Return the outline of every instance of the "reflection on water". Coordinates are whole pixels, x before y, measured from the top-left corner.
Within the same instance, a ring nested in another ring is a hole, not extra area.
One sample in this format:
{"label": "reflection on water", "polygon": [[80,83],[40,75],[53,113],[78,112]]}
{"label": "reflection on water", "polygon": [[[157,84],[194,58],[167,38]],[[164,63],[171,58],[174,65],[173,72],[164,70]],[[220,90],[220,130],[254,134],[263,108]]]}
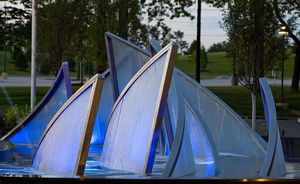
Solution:
{"label": "reflection on water", "polygon": [[[37,177],[55,177],[32,169],[32,163],[36,146],[34,145],[17,145],[14,147],[0,152],[0,176],[14,176]],[[156,155],[155,158],[152,174],[147,176],[124,171],[108,169],[101,166],[100,159],[100,155],[102,151],[102,146],[91,146],[89,152],[88,156],[84,175],[90,178],[157,178],[161,176],[166,165],[168,158],[167,156]],[[196,169],[196,173],[192,176],[188,176],[184,178],[202,178],[212,175],[215,168],[214,162],[208,162],[204,160],[199,159],[195,159]],[[231,158],[234,157],[237,162],[242,163],[243,159],[248,161],[243,164],[244,165],[250,166],[248,158],[243,157],[243,156],[226,153],[222,153],[220,156],[220,161],[222,165],[232,165],[233,163]],[[288,174],[283,178],[299,178],[300,174],[300,163],[287,163],[287,168]],[[261,162],[263,160],[258,159],[257,162]],[[222,174],[218,176],[221,177],[225,177]],[[226,173],[223,169],[222,171],[223,174]]]}
{"label": "reflection on water", "polygon": [[[53,177],[45,173],[39,172],[33,169],[32,165],[34,154],[36,147],[35,145],[16,145],[14,148],[8,149],[0,152],[0,175],[5,176],[24,176],[47,177]],[[100,161],[100,155],[102,151],[102,146],[91,146],[89,152],[86,165],[85,172],[85,176],[92,177],[100,177],[111,178],[118,177],[118,178],[129,177],[131,178],[146,177],[129,172],[109,169],[100,166],[99,159]],[[167,160],[167,157],[157,156],[155,160],[155,164],[153,170],[153,176],[157,175],[161,175],[162,172]]]}

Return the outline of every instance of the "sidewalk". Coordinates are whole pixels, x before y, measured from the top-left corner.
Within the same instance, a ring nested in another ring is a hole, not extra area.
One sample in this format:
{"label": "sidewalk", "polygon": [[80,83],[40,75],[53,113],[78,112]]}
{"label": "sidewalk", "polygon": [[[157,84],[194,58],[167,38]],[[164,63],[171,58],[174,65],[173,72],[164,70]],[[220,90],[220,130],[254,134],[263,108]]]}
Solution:
{"label": "sidewalk", "polygon": [[[31,84],[31,78],[28,76],[9,76],[8,79],[4,79],[0,78],[0,86],[12,87],[15,86],[30,86]],[[55,81],[56,77],[52,76],[38,76],[36,79],[36,86],[43,86],[48,87],[52,86],[53,82]],[[75,83],[80,83],[80,81],[75,79],[71,77],[71,80],[72,84]]]}
{"label": "sidewalk", "polygon": [[[31,81],[29,76],[8,76],[8,79],[4,79],[0,78],[0,86],[29,86],[31,85]],[[215,78],[217,79],[203,79],[200,81],[202,85],[207,86],[230,86],[230,80],[228,79],[219,79]],[[53,81],[54,83],[55,77],[53,76],[38,76],[36,79],[36,85],[39,86],[52,86]],[[273,80],[275,79],[268,79],[269,84],[272,85],[281,85],[281,80],[279,79]],[[288,79],[284,80],[284,85],[290,85],[291,83],[291,79]],[[80,81],[76,80],[77,79],[71,77],[72,83],[80,83]]]}

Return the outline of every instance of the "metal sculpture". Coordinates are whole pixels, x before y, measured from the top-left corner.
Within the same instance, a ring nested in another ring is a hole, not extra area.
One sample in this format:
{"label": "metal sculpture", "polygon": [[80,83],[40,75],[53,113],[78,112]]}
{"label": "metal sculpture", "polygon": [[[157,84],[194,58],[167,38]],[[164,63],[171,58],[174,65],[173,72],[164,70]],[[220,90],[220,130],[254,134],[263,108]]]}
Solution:
{"label": "metal sculpture", "polygon": [[63,62],[61,67],[56,79],[53,85],[44,97],[40,102],[24,120],[16,126],[4,136],[1,139],[1,141],[5,140],[17,144],[38,144],[39,141],[45,129],[52,118],[55,114],[66,101],[70,98],[72,94],[72,90],[69,73],[68,64],[67,62]]}
{"label": "metal sculpture", "polygon": [[[105,35],[109,65],[110,69],[110,74],[112,81],[114,100],[116,100],[126,85],[130,80],[147,61],[151,58],[151,54],[147,51],[138,47],[132,43],[117,36],[111,33],[107,32]],[[170,121],[171,117],[167,105],[166,110],[164,116],[163,123],[162,132],[159,138],[160,153],[164,154],[168,154],[173,142],[175,129],[173,131]],[[173,88],[173,85],[170,86]]]}
{"label": "metal sculpture", "polygon": [[101,164],[105,167],[121,170],[125,170],[140,173],[150,173],[152,170],[159,133],[161,130],[161,125],[173,69],[175,63],[175,59],[177,47],[173,44],[169,44],[158,54],[145,64],[131,80],[124,89],[115,104],[109,119],[105,141],[101,158]]}
{"label": "metal sculpture", "polygon": [[99,104],[104,77],[101,75],[96,75],[83,86],[62,106],[52,119],[44,133],[35,154],[33,164],[33,168],[41,172],[48,174],[62,176],[83,175],[92,134]]}
{"label": "metal sculpture", "polygon": [[279,128],[277,122],[276,110],[273,96],[271,90],[267,81],[266,78],[261,78],[259,79],[260,83],[260,87],[264,106],[265,111],[265,115],[268,127],[269,133],[268,143],[267,147],[267,151],[259,176],[262,177],[274,177],[283,176],[286,174],[286,170],[284,156],[283,154],[281,141],[279,132]]}

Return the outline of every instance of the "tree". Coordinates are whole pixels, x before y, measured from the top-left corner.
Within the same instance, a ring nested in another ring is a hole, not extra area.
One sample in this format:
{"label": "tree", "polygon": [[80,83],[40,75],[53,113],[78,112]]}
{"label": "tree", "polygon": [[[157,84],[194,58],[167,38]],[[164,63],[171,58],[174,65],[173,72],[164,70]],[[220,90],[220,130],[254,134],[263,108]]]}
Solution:
{"label": "tree", "polygon": [[[200,50],[200,59],[201,61],[200,66],[200,70],[203,70],[201,71],[205,70],[209,61],[208,62],[207,54],[203,45]],[[192,59],[193,63],[196,63],[197,56],[195,55],[197,54],[195,49],[194,51],[193,49],[192,54]]]}
{"label": "tree", "polygon": [[[205,70],[209,61],[208,62],[207,53],[205,47],[202,45],[200,49],[200,58],[202,62],[200,64],[200,70]],[[195,39],[191,44],[188,50],[188,54],[189,52],[192,56],[192,59],[193,63],[196,63],[197,55],[196,57],[197,47],[196,49],[197,42]]]}
{"label": "tree", "polygon": [[24,52],[19,47],[15,47],[13,50],[12,54],[12,58],[15,66],[18,70],[22,71],[26,71],[26,69],[28,65],[27,63],[28,61]]}
{"label": "tree", "polygon": [[[0,47],[4,48],[5,46],[8,51],[12,52],[14,48],[20,49],[24,49],[25,51],[29,50],[31,42],[30,43],[31,35],[31,22],[30,17],[31,19],[30,11],[31,5],[31,1],[27,0],[9,0],[4,9],[0,9],[0,34],[3,35],[0,39]],[[21,4],[24,7],[20,7]]]}
{"label": "tree", "polygon": [[294,62],[294,69],[292,82],[291,87],[292,90],[298,92],[299,90],[299,86],[300,64],[300,41],[299,32],[300,34],[298,27],[299,25],[296,20],[300,18],[300,2],[296,0],[288,0],[284,1],[280,0],[274,0],[272,5],[276,16],[277,18],[283,26],[286,26],[286,30],[289,32],[288,35],[294,42],[296,48],[295,49],[295,54],[296,54]]}
{"label": "tree", "polygon": [[233,75],[237,78],[239,83],[240,83],[251,91],[252,101],[252,128],[255,129],[256,123],[256,101],[259,84],[258,79],[264,75],[265,70],[269,69],[279,58],[281,47],[280,40],[277,34],[278,24],[274,16],[270,3],[266,0],[251,0],[247,1],[229,0],[217,1],[210,0],[206,1],[217,7],[228,7],[228,9],[223,8],[223,19],[222,28],[226,31],[229,38],[227,48],[228,56],[233,58]]}
{"label": "tree", "polygon": [[226,41],[222,41],[224,42],[214,43],[213,46],[212,44],[208,50],[208,52],[220,52],[225,51],[226,43]]}
{"label": "tree", "polygon": [[50,1],[41,1],[37,2],[37,32],[38,52],[43,53],[43,59],[40,63],[42,72],[47,73],[51,72],[52,74],[56,75],[59,70],[61,63],[66,57],[66,53],[68,49],[71,45],[72,38],[74,35],[76,28],[75,19],[75,15],[74,11],[78,7],[76,1],[60,0],[54,1],[48,0]]}
{"label": "tree", "polygon": [[183,41],[184,32],[183,32],[179,30],[177,31],[175,31],[174,34],[175,39],[179,46],[180,53],[183,54],[184,54],[185,50],[186,52],[188,48],[188,44],[184,39]]}

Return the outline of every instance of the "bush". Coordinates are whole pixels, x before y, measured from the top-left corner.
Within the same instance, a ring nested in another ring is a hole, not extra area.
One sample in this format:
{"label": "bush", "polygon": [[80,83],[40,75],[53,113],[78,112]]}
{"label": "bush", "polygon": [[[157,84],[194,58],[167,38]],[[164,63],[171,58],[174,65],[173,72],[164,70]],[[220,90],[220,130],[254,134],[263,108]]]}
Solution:
{"label": "bush", "polygon": [[0,125],[1,127],[4,126],[4,120],[5,114],[1,109],[0,112]]}
{"label": "bush", "polygon": [[27,65],[28,67],[27,59],[24,52],[23,52],[21,48],[17,47],[13,50],[12,54],[12,58],[14,62],[15,67],[19,70],[22,71],[26,71]]}
{"label": "bush", "polygon": [[[202,70],[206,69],[208,61],[207,56],[207,54],[203,46],[200,51],[200,62],[201,60],[200,65],[200,69]],[[192,60],[195,64],[196,61],[196,50],[192,52]]]}
{"label": "bush", "polygon": [[3,117],[4,122],[4,126],[6,129],[10,129],[12,128],[16,125],[23,119],[25,118],[30,111],[28,105],[26,104],[24,108],[18,107],[19,106],[15,104],[14,107],[8,108],[6,111],[4,118]]}

